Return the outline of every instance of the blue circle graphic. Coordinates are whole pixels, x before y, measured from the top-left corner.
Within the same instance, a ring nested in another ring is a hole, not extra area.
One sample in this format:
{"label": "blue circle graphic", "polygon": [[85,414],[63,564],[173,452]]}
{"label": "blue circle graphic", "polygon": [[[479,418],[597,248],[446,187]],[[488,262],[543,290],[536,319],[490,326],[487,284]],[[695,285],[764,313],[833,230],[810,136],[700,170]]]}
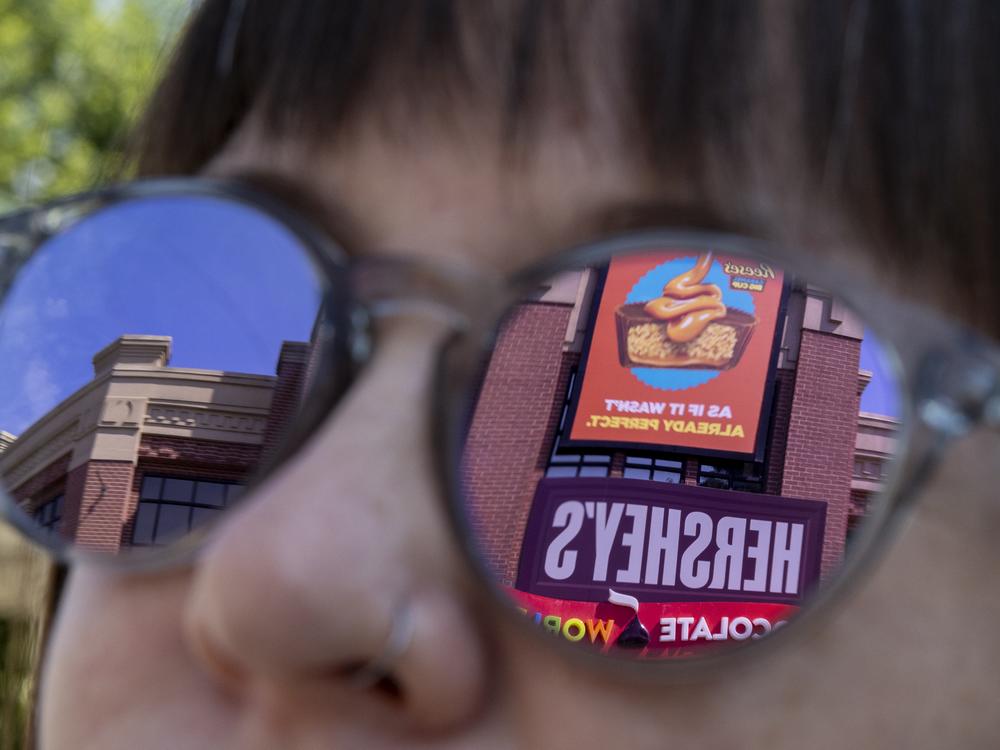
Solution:
{"label": "blue circle graphic", "polygon": [[[674,391],[688,389],[708,382],[719,375],[720,370],[642,367],[634,367],[629,370],[640,382],[657,389]],[[656,266],[641,277],[626,296],[626,303],[643,303],[662,296],[664,286],[673,279],[692,268],[698,259],[697,255],[677,258]],[[713,261],[711,268],[702,283],[717,285],[722,292],[722,300],[726,307],[742,311],[752,315],[756,312],[752,293],[729,288],[729,276],[725,274],[718,261]]]}

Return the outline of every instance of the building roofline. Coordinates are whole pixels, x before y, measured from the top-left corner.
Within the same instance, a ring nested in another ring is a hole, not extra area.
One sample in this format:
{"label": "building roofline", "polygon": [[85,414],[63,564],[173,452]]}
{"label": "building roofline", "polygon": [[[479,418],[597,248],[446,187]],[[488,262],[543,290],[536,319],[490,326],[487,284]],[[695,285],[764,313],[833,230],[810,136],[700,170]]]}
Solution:
{"label": "building roofline", "polygon": [[859,424],[866,423],[872,426],[882,426],[889,427],[893,429],[897,429],[902,421],[899,418],[886,415],[869,412],[859,412],[859,416],[858,420]]}

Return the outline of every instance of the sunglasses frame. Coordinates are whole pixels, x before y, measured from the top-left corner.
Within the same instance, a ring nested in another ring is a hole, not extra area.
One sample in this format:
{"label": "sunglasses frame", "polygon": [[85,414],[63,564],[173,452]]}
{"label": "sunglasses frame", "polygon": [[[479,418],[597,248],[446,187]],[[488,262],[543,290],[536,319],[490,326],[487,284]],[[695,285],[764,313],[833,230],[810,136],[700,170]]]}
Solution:
{"label": "sunglasses frame", "polygon": [[[374,345],[372,320],[398,314],[432,315],[446,321],[454,333],[442,344],[432,395],[430,421],[440,488],[457,541],[490,595],[514,626],[551,640],[567,658],[605,665],[630,680],[687,681],[768,653],[801,634],[843,596],[887,547],[885,543],[952,440],[980,425],[1000,426],[1000,348],[981,334],[851,274],[833,257],[804,258],[773,243],[702,229],[658,229],[617,235],[573,247],[506,278],[484,277],[409,259],[378,257],[355,260],[319,225],[246,182],[197,178],[170,178],[139,181],[92,191],[0,218],[0,306],[19,270],[48,239],[98,211],[125,201],[174,196],[211,198],[235,202],[271,217],[301,241],[324,282],[323,312],[330,334],[324,339],[318,374],[307,387],[309,408],[295,421],[275,459],[255,473],[259,480],[296,452],[332,411],[370,355]],[[790,278],[807,278],[857,312],[879,339],[900,386],[903,412],[895,455],[876,507],[859,531],[838,573],[823,583],[789,625],[758,641],[740,643],[704,656],[684,659],[650,660],[616,658],[552,638],[520,614],[487,567],[470,528],[461,485],[462,444],[473,406],[475,386],[494,343],[504,314],[558,273],[603,265],[615,256],[669,246],[696,251],[714,250],[775,264]],[[124,573],[191,564],[212,528],[193,531],[173,544],[118,557],[75,548],[47,537],[0,487],[0,515],[63,563],[110,564]]]}

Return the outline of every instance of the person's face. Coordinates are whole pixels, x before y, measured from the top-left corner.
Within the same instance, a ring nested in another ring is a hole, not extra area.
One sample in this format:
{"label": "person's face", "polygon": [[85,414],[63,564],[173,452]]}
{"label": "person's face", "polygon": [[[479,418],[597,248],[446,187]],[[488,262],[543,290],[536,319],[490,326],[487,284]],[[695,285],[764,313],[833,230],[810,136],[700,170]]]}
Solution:
{"label": "person's face", "polygon": [[[1000,594],[987,575],[1000,567],[1000,510],[977,472],[993,450],[983,435],[961,447],[930,489],[877,571],[856,593],[775,654],[727,674],[685,684],[635,685],[569,661],[492,611],[448,529],[431,468],[427,405],[436,348],[446,328],[437,319],[415,315],[381,321],[374,358],[308,445],[226,521],[190,570],[126,576],[88,567],[74,569],[48,656],[42,691],[42,741],[47,748],[278,748],[415,746],[490,747],[787,747],[986,746],[1000,734],[996,686],[1000,655],[992,627],[1000,614]],[[246,133],[211,164],[211,175],[270,174],[295,183],[326,214],[312,217],[345,231],[358,254],[386,252],[486,271],[520,266],[597,234],[608,208],[669,197],[710,215],[721,212],[678,185],[655,180],[626,157],[614,136],[550,123],[526,163],[507,167],[490,137],[414,136],[398,142],[367,128],[323,152]],[[394,666],[390,682],[360,688],[351,682],[352,669],[379,654],[400,600],[412,609],[413,641]],[[778,214],[756,219],[776,235],[787,233]],[[762,206],[781,203],[774,194],[753,202]],[[830,250],[803,243],[802,253]]]}

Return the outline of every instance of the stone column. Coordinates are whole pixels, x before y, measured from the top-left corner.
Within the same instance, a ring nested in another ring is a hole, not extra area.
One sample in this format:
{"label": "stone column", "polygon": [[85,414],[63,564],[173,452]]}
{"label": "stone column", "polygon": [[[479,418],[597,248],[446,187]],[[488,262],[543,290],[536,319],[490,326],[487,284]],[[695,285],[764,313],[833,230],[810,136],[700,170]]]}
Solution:
{"label": "stone column", "polygon": [[103,400],[82,417],[66,481],[66,515],[64,525],[79,546],[116,552],[121,546],[123,530],[130,510],[133,478],[142,426],[149,401],[143,397],[117,397],[110,394],[111,377],[164,368],[169,364],[172,342],[171,337],[159,336],[125,335],[117,339],[94,356],[95,381],[108,381]]}

